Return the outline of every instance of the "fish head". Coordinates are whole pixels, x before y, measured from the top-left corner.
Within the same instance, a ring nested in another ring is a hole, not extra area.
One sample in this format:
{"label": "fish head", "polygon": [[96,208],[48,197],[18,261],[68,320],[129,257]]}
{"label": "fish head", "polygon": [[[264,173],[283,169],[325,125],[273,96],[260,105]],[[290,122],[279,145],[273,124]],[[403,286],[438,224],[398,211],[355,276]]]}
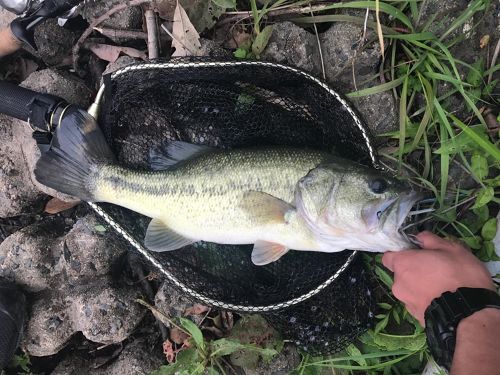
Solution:
{"label": "fish head", "polygon": [[318,240],[325,243],[327,251],[337,251],[345,249],[372,251],[400,250],[412,247],[405,234],[400,230],[414,204],[421,199],[421,195],[413,190],[407,182],[375,169],[369,168],[345,160],[338,160],[323,164],[312,170],[298,182],[296,189],[296,205],[299,213]]}

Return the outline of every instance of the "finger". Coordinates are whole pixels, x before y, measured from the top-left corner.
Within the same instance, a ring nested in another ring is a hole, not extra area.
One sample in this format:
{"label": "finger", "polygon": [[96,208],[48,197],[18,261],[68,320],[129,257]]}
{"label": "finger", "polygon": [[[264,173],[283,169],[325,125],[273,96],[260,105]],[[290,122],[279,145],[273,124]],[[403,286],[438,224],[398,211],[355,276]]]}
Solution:
{"label": "finger", "polygon": [[385,267],[392,271],[394,270],[394,263],[398,253],[396,252],[385,252],[382,257],[382,262]]}
{"label": "finger", "polygon": [[423,249],[443,250],[450,251],[456,251],[463,248],[463,246],[457,242],[450,241],[442,238],[438,236],[431,232],[426,231],[418,234],[417,238],[422,244]]}

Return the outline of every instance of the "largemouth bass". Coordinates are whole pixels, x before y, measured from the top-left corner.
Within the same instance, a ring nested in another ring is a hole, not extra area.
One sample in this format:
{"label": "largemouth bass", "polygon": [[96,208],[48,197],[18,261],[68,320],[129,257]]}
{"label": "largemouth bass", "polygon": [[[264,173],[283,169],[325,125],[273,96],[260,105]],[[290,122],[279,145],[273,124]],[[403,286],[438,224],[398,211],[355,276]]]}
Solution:
{"label": "largemouth bass", "polygon": [[392,177],[320,151],[282,147],[270,147],[235,150],[222,150],[180,142],[171,142],[163,152],[152,152],[151,160],[152,171],[135,171],[117,165],[111,150],[95,120],[85,112],[78,110],[66,116],[57,130],[50,150],[39,159],[34,173],[38,181],[59,191],[87,201],[114,203],[152,218],[144,243],[151,251],[166,251],[178,249],[200,240],[224,244],[253,244],[252,261],[259,265],[267,264],[278,259],[290,249],[310,251],[336,252],[346,249],[373,251],[398,250],[411,246],[398,231],[417,197],[407,185]]}

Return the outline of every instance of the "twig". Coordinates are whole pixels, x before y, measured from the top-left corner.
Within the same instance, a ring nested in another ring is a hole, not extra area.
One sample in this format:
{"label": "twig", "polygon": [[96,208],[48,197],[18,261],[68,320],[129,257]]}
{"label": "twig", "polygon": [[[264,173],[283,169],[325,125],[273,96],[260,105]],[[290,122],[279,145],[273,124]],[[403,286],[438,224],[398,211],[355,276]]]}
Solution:
{"label": "twig", "polygon": [[[490,70],[491,69],[495,66],[496,62],[497,59],[500,52],[500,37],[499,40],[497,42],[495,49],[490,66]],[[493,74],[493,70],[489,73],[487,83],[490,84],[492,79]]]}
{"label": "twig", "polygon": [[72,50],[73,68],[76,72],[78,69],[78,57],[80,49],[86,39],[94,30],[94,28],[104,21],[110,18],[114,14],[128,7],[141,5],[141,4],[149,2],[151,0],[131,0],[118,4],[110,9],[105,13],[101,16],[95,19],[90,23],[88,27],[82,34],[74,46]]}
{"label": "twig", "polygon": [[134,39],[142,39],[147,40],[148,36],[146,32],[135,30],[127,30],[119,29],[105,28],[95,27],[94,30],[107,37],[113,38]]}
{"label": "twig", "polygon": [[[326,74],[325,69],[324,62],[321,45],[317,28],[316,24],[314,21],[313,25],[317,42],[318,46],[322,71],[323,78],[326,82]],[[315,18],[314,17],[314,14],[312,10],[312,6],[313,5],[309,4],[311,17]]]}
{"label": "twig", "polygon": [[148,43],[148,55],[150,60],[159,58],[158,47],[158,38],[157,34],[156,15],[152,9],[148,9],[145,11],[145,15],[148,40],[147,45]]}

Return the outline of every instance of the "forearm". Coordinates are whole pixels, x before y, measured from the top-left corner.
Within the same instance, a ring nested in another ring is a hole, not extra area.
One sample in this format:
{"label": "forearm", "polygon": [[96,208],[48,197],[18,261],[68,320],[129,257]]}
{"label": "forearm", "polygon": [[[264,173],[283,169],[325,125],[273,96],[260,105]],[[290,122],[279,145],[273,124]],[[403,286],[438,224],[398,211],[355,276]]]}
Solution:
{"label": "forearm", "polygon": [[450,375],[466,375],[473,374],[477,375],[488,374],[497,374],[500,370],[500,356],[498,352],[498,346],[500,338],[500,309],[487,308],[475,313],[467,318],[463,319],[458,325],[456,346]]}

